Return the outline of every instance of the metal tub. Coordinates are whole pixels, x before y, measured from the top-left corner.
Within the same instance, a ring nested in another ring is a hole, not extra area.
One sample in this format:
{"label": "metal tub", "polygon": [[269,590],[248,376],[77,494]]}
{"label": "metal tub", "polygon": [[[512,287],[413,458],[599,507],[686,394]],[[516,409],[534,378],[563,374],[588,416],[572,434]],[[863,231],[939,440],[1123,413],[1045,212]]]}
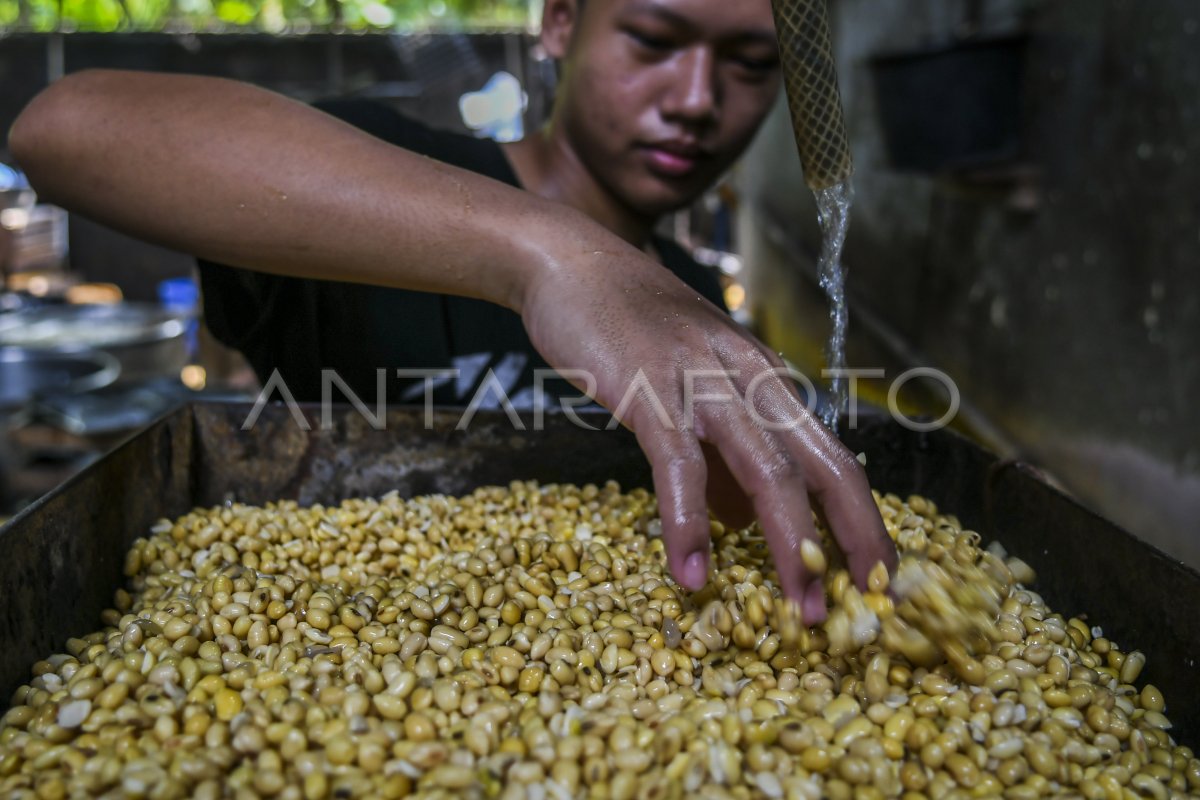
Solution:
{"label": "metal tub", "polygon": [[[465,430],[457,430],[460,411],[435,411],[427,428],[424,409],[389,410],[384,430],[374,430],[356,410],[337,407],[323,427],[319,409],[305,408],[311,430],[303,430],[284,407],[266,407],[252,430],[239,430],[251,408],[241,404],[196,404],[170,413],[0,528],[0,691],[5,695],[29,679],[32,662],[63,649],[66,638],[99,629],[99,615],[121,583],[124,552],[155,520],[233,499],[254,503],[289,497],[307,505],[398,490],[405,496],[434,492],[463,493],[483,484],[505,484],[514,479],[583,483],[617,479],[624,487],[650,486],[650,472],[632,437],[624,431],[591,432],[560,416],[548,416],[544,431],[517,431],[504,415],[479,413]],[[1200,703],[1195,661],[1200,652],[1200,575],[1069,500],[1021,464],[999,461],[967,440],[948,432],[916,433],[888,420],[862,420],[843,437],[854,450],[865,452],[872,485],[883,491],[924,494],[990,540],[995,538],[1038,570],[1037,588],[1056,611],[1086,616],[1123,649],[1141,649],[1149,659],[1141,678],[1163,689],[1177,740],[1195,745],[1200,727]]]}

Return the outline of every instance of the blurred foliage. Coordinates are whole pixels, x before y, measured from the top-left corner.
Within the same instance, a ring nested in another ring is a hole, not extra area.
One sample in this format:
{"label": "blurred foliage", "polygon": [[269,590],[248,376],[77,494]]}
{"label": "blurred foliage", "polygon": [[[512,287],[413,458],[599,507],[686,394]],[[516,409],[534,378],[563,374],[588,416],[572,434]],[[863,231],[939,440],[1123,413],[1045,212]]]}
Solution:
{"label": "blurred foliage", "polygon": [[313,31],[372,31],[434,29],[524,28],[530,24],[534,0],[0,0],[0,31],[77,31],[102,32],[153,31],[185,32],[260,31],[275,33],[303,33]]}

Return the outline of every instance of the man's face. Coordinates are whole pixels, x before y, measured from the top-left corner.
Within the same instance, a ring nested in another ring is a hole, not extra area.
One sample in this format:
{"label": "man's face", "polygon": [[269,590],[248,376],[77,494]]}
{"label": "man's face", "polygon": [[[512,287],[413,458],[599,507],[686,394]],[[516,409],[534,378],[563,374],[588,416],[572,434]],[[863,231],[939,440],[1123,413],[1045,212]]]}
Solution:
{"label": "man's face", "polygon": [[[686,205],[713,183],[745,149],[777,96],[780,78],[770,0],[590,0],[579,10],[572,0],[548,0],[543,41],[563,59],[562,81],[555,116],[584,165],[608,191],[637,213],[654,217]],[[569,31],[554,29],[555,23],[569,27]],[[568,12],[556,18],[556,10]]]}

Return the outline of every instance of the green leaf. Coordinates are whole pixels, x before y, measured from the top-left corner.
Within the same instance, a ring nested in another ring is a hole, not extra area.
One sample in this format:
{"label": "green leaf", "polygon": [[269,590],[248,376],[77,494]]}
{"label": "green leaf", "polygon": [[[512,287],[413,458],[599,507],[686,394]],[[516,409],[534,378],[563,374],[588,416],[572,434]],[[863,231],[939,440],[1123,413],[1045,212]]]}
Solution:
{"label": "green leaf", "polygon": [[538,0],[63,0],[61,21],[58,12],[58,0],[0,0],[0,32],[17,28],[47,31],[62,29],[107,32],[122,30],[154,31],[182,25],[199,31],[236,27],[278,32],[294,29],[303,31],[327,29],[335,20],[333,8],[336,4],[342,24],[350,30],[407,30],[446,27],[466,28],[524,27],[532,17],[531,5],[539,6]]}
{"label": "green leaf", "polygon": [[216,10],[217,18],[223,23],[240,26],[247,26],[255,20],[258,14],[258,3],[245,2],[241,0],[221,0],[217,3]]}

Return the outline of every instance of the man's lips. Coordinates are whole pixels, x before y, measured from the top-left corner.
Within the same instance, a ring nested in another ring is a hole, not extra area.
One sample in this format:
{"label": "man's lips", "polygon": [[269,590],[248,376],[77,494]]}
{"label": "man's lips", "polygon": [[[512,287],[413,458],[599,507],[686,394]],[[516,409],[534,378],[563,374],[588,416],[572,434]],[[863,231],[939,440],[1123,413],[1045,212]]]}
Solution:
{"label": "man's lips", "polygon": [[642,147],[651,170],[666,177],[684,177],[692,173],[706,156],[703,149],[690,143],[666,141],[647,144]]}

